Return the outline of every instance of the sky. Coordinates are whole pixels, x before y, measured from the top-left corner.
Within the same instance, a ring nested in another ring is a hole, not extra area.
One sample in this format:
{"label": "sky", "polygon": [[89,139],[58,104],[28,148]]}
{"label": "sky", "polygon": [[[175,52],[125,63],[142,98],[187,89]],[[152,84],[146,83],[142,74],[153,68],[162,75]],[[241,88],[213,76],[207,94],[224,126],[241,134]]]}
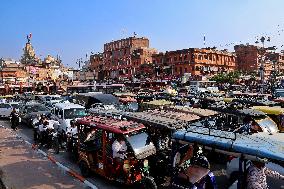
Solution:
{"label": "sky", "polygon": [[49,54],[55,56],[59,54],[65,65],[76,67],[75,61],[80,58],[86,59],[86,54],[90,55],[91,52],[102,52],[104,43],[132,36],[134,32],[140,37],[147,37],[150,41],[150,47],[155,48],[160,52],[194,47],[203,48],[203,36],[206,35],[206,46],[215,46],[219,49],[228,49],[232,51],[234,44],[245,43],[254,44],[258,36],[271,36],[271,41],[264,44],[270,46],[276,45],[279,50],[284,42],[284,14],[283,10],[284,0],[159,0],[42,0],[0,0],[0,57],[19,60],[23,52],[22,50],[26,42],[26,35],[32,32],[32,44],[38,56],[43,58]]}

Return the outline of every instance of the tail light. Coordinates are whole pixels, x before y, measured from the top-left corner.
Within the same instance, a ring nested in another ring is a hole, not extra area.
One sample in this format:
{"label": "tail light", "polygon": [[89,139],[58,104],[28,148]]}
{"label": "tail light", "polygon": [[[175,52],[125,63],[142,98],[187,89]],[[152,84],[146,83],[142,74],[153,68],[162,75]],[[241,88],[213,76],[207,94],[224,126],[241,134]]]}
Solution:
{"label": "tail light", "polygon": [[142,179],[142,175],[139,173],[140,174],[136,174],[135,177],[136,181],[140,181]]}

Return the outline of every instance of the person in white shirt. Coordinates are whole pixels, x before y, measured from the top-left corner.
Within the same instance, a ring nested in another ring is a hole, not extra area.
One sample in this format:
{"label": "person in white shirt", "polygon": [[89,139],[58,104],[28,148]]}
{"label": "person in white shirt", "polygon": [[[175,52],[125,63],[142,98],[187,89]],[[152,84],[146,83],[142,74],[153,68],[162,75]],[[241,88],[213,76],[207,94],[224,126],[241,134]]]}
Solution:
{"label": "person in white shirt", "polygon": [[124,160],[126,157],[127,146],[125,141],[123,137],[122,136],[118,136],[116,140],[113,142],[112,147],[113,154],[113,158],[117,159],[119,161]]}
{"label": "person in white shirt", "polygon": [[40,124],[38,128],[39,132],[40,140],[41,145],[44,144],[44,143],[46,139],[47,135],[48,123],[49,125],[48,121],[45,120],[42,124]]}
{"label": "person in white shirt", "polygon": [[67,150],[71,151],[72,150],[74,146],[73,147],[74,143],[73,142],[76,137],[77,139],[77,132],[78,134],[77,128],[75,124],[75,120],[71,120],[70,123],[71,126],[67,128],[66,135],[67,133]]}
{"label": "person in white shirt", "polygon": [[47,130],[47,128],[48,122],[46,121],[44,122],[41,124],[40,124],[38,128],[40,132],[41,133]]}
{"label": "person in white shirt", "polygon": [[67,128],[67,135],[72,137],[76,136],[78,132],[77,129],[76,124],[75,126],[75,121],[73,120],[71,120],[70,123],[71,126]]}

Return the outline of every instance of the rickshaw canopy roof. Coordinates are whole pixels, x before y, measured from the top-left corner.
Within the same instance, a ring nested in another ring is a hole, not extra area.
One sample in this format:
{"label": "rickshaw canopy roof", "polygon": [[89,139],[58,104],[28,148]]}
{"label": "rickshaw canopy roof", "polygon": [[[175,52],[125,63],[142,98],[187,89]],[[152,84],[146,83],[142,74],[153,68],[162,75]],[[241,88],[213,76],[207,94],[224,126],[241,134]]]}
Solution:
{"label": "rickshaw canopy roof", "polygon": [[284,113],[284,108],[282,108],[278,106],[271,107],[269,106],[253,106],[252,109],[260,111],[265,113],[269,115],[279,115]]}
{"label": "rickshaw canopy roof", "polygon": [[173,102],[162,99],[163,100],[155,100],[148,102],[143,102],[143,104],[157,106],[162,106],[169,105],[173,104]]}
{"label": "rickshaw canopy roof", "polygon": [[122,134],[129,134],[132,132],[134,132],[145,128],[145,126],[143,124],[132,121],[128,121],[117,119],[111,117],[99,116],[88,116],[90,117],[85,117],[81,119],[77,120],[77,124],[88,126],[95,129],[100,129],[108,131],[113,133]]}
{"label": "rickshaw canopy roof", "polygon": [[133,112],[123,113],[122,115],[127,118],[139,122],[156,127],[173,130],[179,129],[185,126],[188,122],[200,119],[198,115],[180,112],[157,110],[149,110],[151,111],[137,112]]}
{"label": "rickshaw canopy roof", "polygon": [[169,109],[178,111],[186,113],[194,114],[200,116],[200,117],[204,117],[211,116],[219,114],[219,112],[212,110],[206,109],[196,108],[181,106],[170,106]]}
{"label": "rickshaw canopy roof", "polygon": [[192,126],[186,130],[180,130],[173,133],[173,139],[174,139],[191,143],[196,143],[202,145],[211,147],[215,149],[219,149],[227,151],[232,152],[254,156],[262,158],[266,158],[280,161],[284,163],[284,139],[280,132],[274,136],[267,133],[259,133],[251,135],[239,134],[231,132],[212,129],[209,130],[209,128]]}

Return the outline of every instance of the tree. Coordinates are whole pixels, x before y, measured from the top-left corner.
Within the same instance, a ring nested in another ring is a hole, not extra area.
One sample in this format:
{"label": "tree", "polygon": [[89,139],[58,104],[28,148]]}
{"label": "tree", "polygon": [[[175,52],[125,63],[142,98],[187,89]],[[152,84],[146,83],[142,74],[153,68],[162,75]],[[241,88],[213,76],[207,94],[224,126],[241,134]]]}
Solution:
{"label": "tree", "polygon": [[237,72],[224,73],[220,73],[212,77],[210,80],[215,81],[218,83],[228,83],[232,84],[236,83],[236,81],[240,78],[241,74],[240,72],[236,71]]}

